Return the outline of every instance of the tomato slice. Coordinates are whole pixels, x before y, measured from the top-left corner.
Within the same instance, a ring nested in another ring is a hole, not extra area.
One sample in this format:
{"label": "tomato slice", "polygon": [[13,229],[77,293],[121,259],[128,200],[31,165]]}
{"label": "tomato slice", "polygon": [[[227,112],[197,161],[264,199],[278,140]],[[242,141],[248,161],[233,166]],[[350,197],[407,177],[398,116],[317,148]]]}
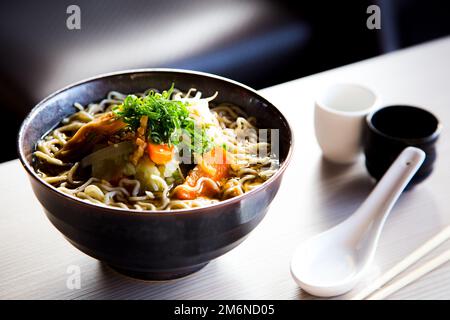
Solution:
{"label": "tomato slice", "polygon": [[174,151],[174,150],[173,146],[170,146],[166,144],[155,144],[149,143],[147,148],[149,156],[152,161],[157,164],[165,164],[171,161],[173,157]]}
{"label": "tomato slice", "polygon": [[203,183],[202,187],[198,191],[192,190],[192,189],[200,178],[205,177],[209,178],[216,182],[219,186],[229,176],[230,166],[230,156],[223,147],[215,147],[210,151],[203,155],[202,159],[196,167],[192,170],[190,172],[186,179],[185,183],[177,188],[176,196],[178,199],[189,200],[193,200],[200,196],[211,197],[217,193],[217,190],[207,183]]}

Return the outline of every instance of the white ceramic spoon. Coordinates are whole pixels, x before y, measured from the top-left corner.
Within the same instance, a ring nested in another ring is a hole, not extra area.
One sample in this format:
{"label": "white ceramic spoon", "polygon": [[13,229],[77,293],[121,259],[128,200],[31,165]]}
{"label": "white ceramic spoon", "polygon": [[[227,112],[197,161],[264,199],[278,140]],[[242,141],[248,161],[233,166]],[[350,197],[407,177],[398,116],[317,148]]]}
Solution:
{"label": "white ceramic spoon", "polygon": [[347,292],[353,288],[360,279],[362,275],[373,259],[381,231],[388,214],[402,192],[421,165],[425,158],[425,153],[418,148],[408,147],[401,153],[378,183],[369,196],[354,214],[338,225],[304,242],[296,249],[291,264],[291,274],[301,288],[313,295],[324,297],[336,296]]}

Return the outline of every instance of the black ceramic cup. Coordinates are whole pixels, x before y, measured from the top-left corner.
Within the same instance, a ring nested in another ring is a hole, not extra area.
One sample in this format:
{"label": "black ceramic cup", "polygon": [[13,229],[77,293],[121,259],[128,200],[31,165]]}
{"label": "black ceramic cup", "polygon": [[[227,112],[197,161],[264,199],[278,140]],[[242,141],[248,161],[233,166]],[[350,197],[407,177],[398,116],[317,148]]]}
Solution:
{"label": "black ceramic cup", "polygon": [[441,130],[441,125],[439,121],[433,114],[428,111],[418,107],[403,105],[394,105],[385,107],[373,112],[366,117],[366,126],[364,136],[364,144],[365,164],[367,169],[371,176],[378,180],[382,177],[387,170],[400,153],[408,146],[413,146],[422,149],[426,154],[426,159],[408,186],[409,188],[418,183],[422,182],[431,174],[436,157],[436,150],[435,145]]}

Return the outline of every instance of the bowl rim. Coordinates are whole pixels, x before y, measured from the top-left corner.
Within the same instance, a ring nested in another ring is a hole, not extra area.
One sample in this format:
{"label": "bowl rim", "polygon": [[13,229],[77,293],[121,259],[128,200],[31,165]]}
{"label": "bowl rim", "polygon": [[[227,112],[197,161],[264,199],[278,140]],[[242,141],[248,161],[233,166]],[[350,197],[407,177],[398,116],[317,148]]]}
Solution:
{"label": "bowl rim", "polygon": [[[375,89],[360,83],[354,82],[339,82],[328,85],[323,90],[315,100],[315,107],[323,110],[331,114],[351,118],[356,118],[363,117],[377,109],[381,102],[381,99],[379,94]],[[361,109],[354,111],[342,110],[334,108],[329,107],[329,105],[324,102],[326,96],[333,88],[340,87],[344,87],[344,86],[348,87],[352,86],[366,91],[373,95],[373,101],[369,107]]]}
{"label": "bowl rim", "polygon": [[[388,140],[403,143],[416,144],[420,145],[429,143],[434,141],[438,139],[441,133],[443,126],[441,122],[437,116],[432,112],[422,107],[416,105],[406,104],[391,104],[382,107],[378,109],[374,110],[366,116],[366,124],[369,129],[376,134]],[[385,133],[376,127],[372,121],[374,116],[380,112],[386,111],[386,109],[393,109],[398,108],[413,109],[419,111],[432,117],[436,122],[436,129],[430,134],[426,136],[417,138],[403,138]]]}
{"label": "bowl rim", "polygon": [[[90,208],[97,208],[102,209],[102,212],[109,212],[115,214],[131,216],[176,216],[191,215],[196,213],[200,214],[206,209],[212,209],[227,206],[238,202],[250,196],[263,190],[276,180],[283,174],[290,162],[292,157],[294,145],[294,137],[292,127],[287,119],[284,115],[276,106],[261,95],[254,89],[237,81],[220,76],[205,72],[184,69],[166,68],[140,68],[136,69],[129,69],[101,74],[72,83],[50,94],[36,104],[31,110],[23,121],[20,127],[17,139],[17,149],[20,162],[30,176],[36,181],[55,194],[62,198]],[[53,98],[66,91],[80,85],[104,78],[113,77],[123,75],[154,73],[152,72],[169,73],[175,73],[188,74],[211,78],[233,84],[247,90],[272,107],[279,113],[282,119],[287,125],[290,141],[288,153],[285,159],[275,174],[259,186],[241,195],[211,204],[205,206],[185,209],[165,210],[146,210],[128,209],[86,202],[81,199],[58,190],[53,186],[47,183],[41,178],[37,174],[29,161],[26,160],[22,144],[26,125],[30,123],[35,114],[37,114],[45,103]],[[92,212],[98,212],[96,209]]]}

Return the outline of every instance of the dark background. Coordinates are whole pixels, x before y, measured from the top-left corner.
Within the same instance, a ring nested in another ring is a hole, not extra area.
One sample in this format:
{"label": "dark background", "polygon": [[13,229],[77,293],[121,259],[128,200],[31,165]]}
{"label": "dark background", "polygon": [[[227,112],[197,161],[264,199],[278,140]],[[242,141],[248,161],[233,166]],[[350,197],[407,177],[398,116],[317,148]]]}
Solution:
{"label": "dark background", "polygon": [[[34,105],[50,93],[75,81],[98,74],[130,68],[151,67],[173,67],[205,71],[225,76],[259,89],[444,36],[450,34],[450,12],[445,5],[446,1],[404,0],[343,1],[207,0],[168,0],[162,1],[146,0],[110,0],[30,1],[17,0],[0,2],[0,105],[2,112],[0,131],[3,138],[0,161],[16,158],[15,140],[20,123]],[[81,30],[68,30],[66,26],[66,7],[76,3],[81,9]],[[370,30],[366,27],[367,7],[374,3],[381,8],[381,30]]]}

